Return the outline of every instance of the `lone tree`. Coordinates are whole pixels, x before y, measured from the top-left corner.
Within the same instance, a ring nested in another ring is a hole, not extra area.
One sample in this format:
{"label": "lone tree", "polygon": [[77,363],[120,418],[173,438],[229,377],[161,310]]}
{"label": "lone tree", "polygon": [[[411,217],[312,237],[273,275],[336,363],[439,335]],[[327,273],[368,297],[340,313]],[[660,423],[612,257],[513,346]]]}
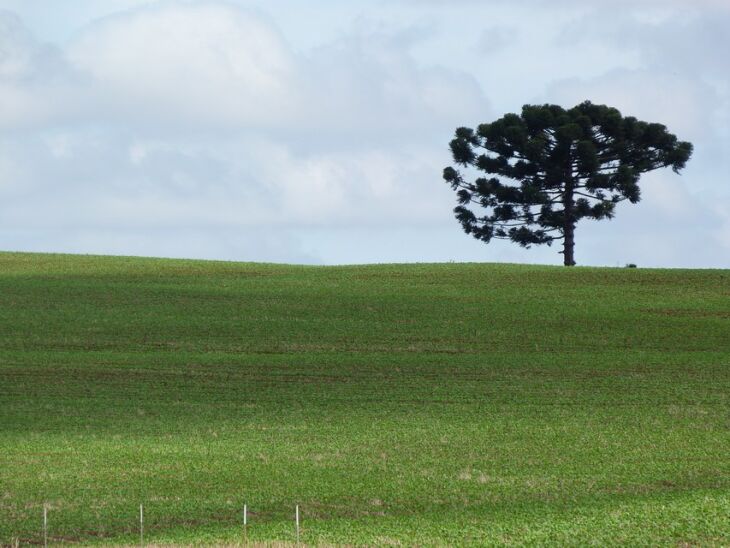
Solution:
{"label": "lone tree", "polygon": [[[449,166],[444,170],[443,177],[457,193],[459,205],[453,210],[465,232],[487,243],[494,238],[510,240],[524,247],[563,241],[564,265],[574,266],[575,226],[582,219],[604,219],[613,217],[617,203],[628,199],[633,204],[640,200],[639,178],[642,173],[669,166],[678,173],[690,158],[693,148],[691,143],[679,141],[663,124],[642,122],[633,117],[623,117],[617,109],[586,101],[568,110],[556,105],[524,105],[521,115],[507,114],[493,122],[480,125],[477,129],[458,128],[450,145],[455,164],[475,174],[473,180],[466,180],[467,174]],[[485,211],[474,213],[472,206],[478,206]]]}

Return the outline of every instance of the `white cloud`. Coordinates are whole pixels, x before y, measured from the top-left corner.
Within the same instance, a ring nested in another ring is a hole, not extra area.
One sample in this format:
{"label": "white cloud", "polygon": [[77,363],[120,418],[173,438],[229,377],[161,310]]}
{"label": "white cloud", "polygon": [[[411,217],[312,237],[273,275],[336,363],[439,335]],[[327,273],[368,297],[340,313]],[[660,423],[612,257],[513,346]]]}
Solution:
{"label": "white cloud", "polygon": [[92,76],[109,108],[121,108],[126,116],[182,119],[203,124],[281,124],[300,108],[296,91],[296,61],[280,36],[267,24],[251,13],[223,4],[162,4],[112,16],[92,25],[73,40],[67,53],[74,66]]}
{"label": "white cloud", "polygon": [[0,11],[0,106],[0,128],[7,129],[42,125],[50,121],[58,121],[73,117],[78,111],[82,101],[75,88],[75,74],[62,58],[62,53],[57,48],[38,42],[27,29],[19,18],[10,12]]}
{"label": "white cloud", "polygon": [[[560,261],[556,248],[526,251],[502,243],[485,246],[463,234],[451,213],[455,197],[439,175],[450,159],[447,144],[455,127],[497,118],[478,80],[494,103],[559,102],[569,106],[587,98],[617,106],[626,114],[664,123],[681,138],[695,141],[699,148],[682,178],[668,173],[645,179],[643,201],[638,206],[621,208],[615,222],[580,225],[578,259],[601,265],[621,261],[671,265],[718,264],[726,247],[730,215],[715,203],[723,194],[717,183],[723,172],[720,156],[728,141],[721,119],[729,113],[722,57],[710,45],[722,42],[720,22],[702,39],[700,14],[682,21],[656,16],[663,8],[648,1],[624,19],[592,3],[514,7],[506,2],[473,4],[468,10],[430,3],[337,5],[355,24],[341,27],[337,40],[301,39],[317,47],[295,48],[270,17],[238,5],[252,2],[115,0],[114,6],[146,5],[119,13],[86,0],[67,4],[81,22],[106,13],[62,45],[52,46],[34,38],[16,17],[0,15],[0,186],[0,235],[8,248],[288,261],[460,260]],[[567,28],[572,38],[595,9],[605,20],[579,42],[556,43],[552,38]],[[486,24],[505,47],[476,51]],[[679,29],[695,45],[694,54],[671,42]],[[687,252],[672,243],[703,242]],[[708,138],[707,118],[716,117]]]}
{"label": "white cloud", "polygon": [[[15,199],[0,203],[0,222],[20,234],[41,230],[98,231],[147,229],[157,231],[176,226],[235,227],[246,232],[254,227],[337,226],[349,223],[422,222],[438,208],[433,199],[419,190],[425,179],[441,190],[439,173],[446,156],[445,140],[436,145],[444,151],[436,155],[427,132],[437,125],[451,126],[453,114],[481,111],[485,101],[474,79],[445,69],[421,67],[408,55],[407,44],[386,34],[352,36],[306,55],[294,54],[272,25],[256,13],[219,3],[166,3],[112,16],[90,26],[73,40],[65,52],[54,51],[54,61],[71,75],[63,83],[84,99],[85,110],[69,122],[57,120],[30,103],[40,126],[21,136],[7,137],[0,153],[0,167],[14,182],[3,182],[0,191]],[[31,60],[41,47],[14,18],[15,39],[14,74],[34,69]],[[33,90],[20,86],[17,93],[28,98]],[[71,112],[70,100],[58,111]],[[22,112],[19,119],[27,122],[30,115]]]}
{"label": "white cloud", "polygon": [[283,131],[382,131],[395,128],[403,130],[451,116],[483,110],[486,103],[474,78],[450,70],[419,67],[403,45],[383,34],[352,36],[307,54],[295,54],[271,23],[254,12],[223,3],[161,3],[109,17],[90,26],[69,44],[68,57],[75,68],[93,77],[96,94],[106,110],[120,111],[125,119],[144,124],[236,129],[240,128]]}

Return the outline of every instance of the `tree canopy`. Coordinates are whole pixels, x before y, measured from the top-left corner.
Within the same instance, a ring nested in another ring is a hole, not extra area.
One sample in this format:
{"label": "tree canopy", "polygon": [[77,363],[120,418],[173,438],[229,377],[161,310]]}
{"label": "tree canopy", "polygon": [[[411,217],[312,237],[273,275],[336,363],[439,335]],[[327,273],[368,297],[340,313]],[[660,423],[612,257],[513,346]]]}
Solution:
{"label": "tree canopy", "polygon": [[445,167],[443,177],[457,193],[458,206],[453,211],[465,232],[480,240],[506,239],[525,247],[563,241],[564,265],[574,266],[575,225],[582,219],[609,219],[614,216],[616,204],[626,200],[634,204],[640,200],[639,178],[644,173],[668,166],[678,173],[690,158],[693,148],[692,143],[680,141],[661,124],[644,122],[630,116],[625,117],[615,108],[586,101],[568,110],[556,105],[524,105],[521,115],[510,113],[493,122],[479,125],[476,129],[459,127],[450,145],[456,167]]}

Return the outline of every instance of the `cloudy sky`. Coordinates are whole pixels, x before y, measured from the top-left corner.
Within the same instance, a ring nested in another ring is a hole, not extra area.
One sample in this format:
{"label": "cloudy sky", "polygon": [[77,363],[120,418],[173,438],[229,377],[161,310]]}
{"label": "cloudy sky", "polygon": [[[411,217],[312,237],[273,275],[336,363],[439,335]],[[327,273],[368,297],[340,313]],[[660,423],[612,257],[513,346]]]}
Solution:
{"label": "cloudy sky", "polygon": [[309,0],[148,1],[137,0],[0,0],[0,250],[140,255],[323,264],[387,262],[498,261],[563,264],[558,247],[524,250],[501,241],[486,245],[464,235],[453,216],[454,194],[440,177],[450,159],[448,143],[456,126],[475,126],[532,103],[555,103],[569,107],[586,99],[618,107],[623,113],[666,124],[680,139],[694,142],[696,153],[680,177],[668,170],[644,176],[642,203],[621,205],[613,221],[584,221],[577,228],[576,258],[579,264],[730,268],[730,3],[726,0],[523,0]]}

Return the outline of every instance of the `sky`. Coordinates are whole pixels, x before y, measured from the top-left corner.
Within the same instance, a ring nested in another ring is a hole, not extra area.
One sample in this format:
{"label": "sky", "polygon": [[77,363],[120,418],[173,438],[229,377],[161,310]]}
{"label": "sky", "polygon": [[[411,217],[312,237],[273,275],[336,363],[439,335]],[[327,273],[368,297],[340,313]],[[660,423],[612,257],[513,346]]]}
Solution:
{"label": "sky", "polygon": [[664,169],[643,176],[641,203],[620,205],[611,221],[582,221],[576,229],[576,260],[581,265],[710,268],[730,268],[730,7],[728,0],[356,0],[342,1],[248,0],[0,0],[0,250],[176,257],[307,264],[468,261],[562,264],[559,246],[524,249],[507,242],[482,243],[464,234],[452,214],[456,195],[441,178],[442,169],[452,163],[448,144],[458,126],[474,127],[530,104],[556,103],[568,108],[585,100],[617,107],[624,114],[667,125],[670,132],[695,144],[694,156],[680,175]]}

